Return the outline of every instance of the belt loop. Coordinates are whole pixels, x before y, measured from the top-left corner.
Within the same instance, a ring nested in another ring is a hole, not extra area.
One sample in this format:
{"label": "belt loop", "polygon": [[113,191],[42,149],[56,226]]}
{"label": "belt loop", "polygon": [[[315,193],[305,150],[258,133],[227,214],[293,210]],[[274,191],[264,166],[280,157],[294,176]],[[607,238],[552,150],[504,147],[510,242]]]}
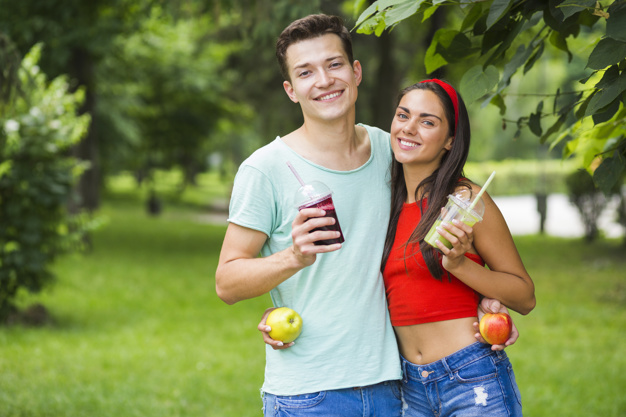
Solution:
{"label": "belt loop", "polygon": [[408,377],[406,361],[402,356],[401,359],[401,363],[402,377],[403,381],[405,384],[408,383]]}
{"label": "belt loop", "polygon": [[450,378],[451,380],[454,378],[453,373],[447,362],[446,358],[443,358],[441,361],[449,376],[449,380]]}

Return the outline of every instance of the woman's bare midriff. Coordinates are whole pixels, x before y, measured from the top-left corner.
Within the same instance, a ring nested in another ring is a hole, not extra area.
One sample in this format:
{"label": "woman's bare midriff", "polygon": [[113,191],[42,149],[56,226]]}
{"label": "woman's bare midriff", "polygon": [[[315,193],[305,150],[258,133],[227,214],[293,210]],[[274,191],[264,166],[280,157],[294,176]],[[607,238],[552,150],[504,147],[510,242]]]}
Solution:
{"label": "woman's bare midriff", "polygon": [[405,359],[415,364],[422,365],[431,363],[439,360],[477,341],[475,337],[475,331],[472,323],[478,322],[476,317],[465,318],[407,326],[400,326],[394,327],[397,336],[400,352]]}

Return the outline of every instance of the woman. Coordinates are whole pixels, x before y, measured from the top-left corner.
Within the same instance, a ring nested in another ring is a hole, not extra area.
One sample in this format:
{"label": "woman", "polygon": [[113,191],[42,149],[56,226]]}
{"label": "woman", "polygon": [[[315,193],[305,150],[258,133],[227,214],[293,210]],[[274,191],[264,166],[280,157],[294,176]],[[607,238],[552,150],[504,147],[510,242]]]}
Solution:
{"label": "woman", "polygon": [[449,196],[464,188],[475,196],[481,188],[464,177],[463,169],[469,151],[470,139],[469,117],[462,99],[450,85],[440,80],[426,80],[403,89],[391,127],[391,144],[395,159],[392,163],[392,208],[382,267],[391,317],[402,357],[403,375],[403,395],[408,408],[404,411],[406,416],[521,416],[521,401],[510,362],[504,352],[492,350],[489,345],[476,342],[474,325],[480,295],[499,300],[508,307],[522,314],[528,314],[535,306],[534,285],[522,262],[502,214],[487,193],[482,194],[485,207],[483,220],[472,228],[461,222],[439,226],[439,234],[453,244],[451,250],[437,240],[438,250],[423,241]]}

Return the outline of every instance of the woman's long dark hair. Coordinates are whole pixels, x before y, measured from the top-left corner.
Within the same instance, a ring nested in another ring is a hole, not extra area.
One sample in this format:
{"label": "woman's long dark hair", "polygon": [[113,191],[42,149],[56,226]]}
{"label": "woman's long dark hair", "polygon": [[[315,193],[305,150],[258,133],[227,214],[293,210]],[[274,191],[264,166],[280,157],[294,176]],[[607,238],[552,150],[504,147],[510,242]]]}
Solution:
{"label": "woman's long dark hair", "polygon": [[[455,126],[455,114],[452,101],[445,90],[435,82],[425,82],[412,85],[402,90],[398,97],[398,104],[407,93],[414,90],[429,90],[436,94],[443,106],[449,127],[449,135],[454,137],[451,149],[443,155],[440,167],[420,183],[415,191],[415,198],[422,212],[421,220],[413,231],[405,247],[413,246],[418,244],[430,273],[436,278],[441,280],[444,272],[440,264],[441,253],[423,240],[439,215],[441,207],[445,206],[448,195],[453,193],[460,186],[470,187],[470,183],[464,180],[463,169],[468,155],[470,143],[470,127],[469,118],[465,104],[458,93],[458,126]],[[396,233],[400,213],[407,198],[407,191],[402,164],[393,158],[391,169],[391,215],[384,248],[381,270],[384,270],[392,249]],[[427,207],[425,211],[420,201],[427,196]]]}

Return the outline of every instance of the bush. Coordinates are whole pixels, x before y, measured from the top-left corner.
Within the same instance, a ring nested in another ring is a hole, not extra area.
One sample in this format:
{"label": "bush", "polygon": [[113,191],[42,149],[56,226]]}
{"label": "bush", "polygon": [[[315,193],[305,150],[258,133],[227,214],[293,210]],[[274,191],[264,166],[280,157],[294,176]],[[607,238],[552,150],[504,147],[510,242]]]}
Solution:
{"label": "bush", "polygon": [[592,177],[586,169],[579,169],[568,176],[566,180],[570,201],[579,209],[585,230],[585,240],[590,242],[596,239],[599,235],[598,220],[602,212],[609,202],[609,197],[597,189]]}
{"label": "bush", "polygon": [[84,167],[67,152],[86,134],[89,122],[89,115],[77,116],[77,110],[83,99],[83,91],[69,93],[66,77],[59,77],[48,84],[45,75],[39,71],[37,65],[41,47],[36,45],[23,60],[18,72],[20,87],[7,96],[0,107],[0,320],[5,321],[16,309],[14,303],[16,295],[21,288],[36,293],[52,281],[51,264],[58,255],[80,247],[81,238],[88,224],[86,213],[71,215],[66,210],[76,180]]}
{"label": "bush", "polygon": [[548,159],[542,160],[516,160],[511,159],[502,161],[468,162],[465,167],[465,172],[468,177],[480,185],[484,183],[493,171],[498,172],[489,186],[489,195],[496,196],[527,195],[544,194],[548,195],[557,193],[565,195],[568,191],[566,185],[566,177],[577,168],[577,161],[573,160]]}

